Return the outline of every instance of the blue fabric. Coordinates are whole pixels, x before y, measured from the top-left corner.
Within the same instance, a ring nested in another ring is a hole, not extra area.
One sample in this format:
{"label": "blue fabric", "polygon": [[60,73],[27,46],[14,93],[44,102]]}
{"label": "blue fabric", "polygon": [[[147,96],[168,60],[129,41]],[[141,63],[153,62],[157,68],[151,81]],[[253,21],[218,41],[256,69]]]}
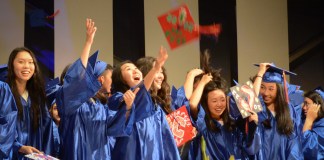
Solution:
{"label": "blue fabric", "polygon": [[110,136],[118,137],[119,136],[128,136],[131,131],[134,118],[134,114],[132,110],[127,120],[126,117],[126,106],[124,105],[117,111],[110,110],[107,104],[101,104],[101,102],[92,98],[100,88],[99,82],[98,82],[89,63],[85,69],[80,60],[80,59],[71,65],[64,79],[64,83],[57,92],[56,96],[57,106],[61,119],[59,128],[61,143],[60,158],[70,160],[74,159],[79,160],[86,159],[84,160],[99,159],[111,159]]}
{"label": "blue fabric", "polygon": [[8,73],[8,69],[7,64],[3,64],[1,65],[0,66],[0,81],[1,81],[5,82],[7,78]]}
{"label": "blue fabric", "polygon": [[[134,102],[136,107],[135,108],[135,123],[133,126],[133,131],[130,137],[120,137],[116,138],[116,142],[112,154],[112,159],[120,159],[124,160],[141,159],[167,160],[180,159],[178,151],[173,136],[171,132],[164,113],[160,106],[154,104],[149,93],[143,84],[137,94]],[[112,99],[120,99],[122,95],[121,93],[117,93],[111,96]]]}
{"label": "blue fabric", "polygon": [[176,94],[174,90],[173,92],[172,99],[172,110],[176,110],[183,106],[184,105],[189,106],[189,100],[186,98],[185,93],[184,87],[183,86],[181,87],[177,90],[176,89]]}
{"label": "blue fabric", "polygon": [[58,127],[53,120],[52,124],[53,122],[52,126],[53,124],[53,130],[54,146],[54,154],[51,156],[58,157],[59,157],[60,149],[60,138],[59,134]]}
{"label": "blue fabric", "polygon": [[[277,130],[277,125],[276,118],[271,114],[267,116],[270,121],[271,127],[270,129],[264,127],[259,118],[259,121],[262,138],[262,145],[261,150],[258,154],[258,159],[278,159],[283,160],[288,159],[286,160],[295,159],[303,159],[303,158],[301,150],[300,138],[299,140],[296,124],[294,126],[294,132],[290,135],[288,136],[280,134]],[[263,111],[258,113],[259,117],[263,114],[264,115],[266,114],[266,110]]]}
{"label": "blue fabric", "polygon": [[[12,159],[26,159],[23,154],[17,151],[21,148],[20,147],[24,145],[28,146],[32,146],[45,153],[45,154],[52,155],[54,154],[54,143],[52,125],[52,120],[47,109],[47,107],[44,107],[45,110],[41,112],[39,126],[36,131],[33,131],[32,125],[32,121],[30,115],[31,100],[29,96],[27,102],[21,97],[21,101],[23,108],[23,119],[21,120],[18,119],[16,125],[16,139],[14,143]],[[28,94],[32,94],[34,93],[30,93]]]}
{"label": "blue fabric", "polygon": [[[260,150],[261,144],[261,139],[260,130],[256,126],[255,130],[251,131],[252,136],[250,141],[238,127],[234,128],[233,131],[227,131],[224,126],[223,126],[218,122],[214,120],[214,124],[220,129],[220,132],[214,132],[209,130],[206,125],[205,118],[205,112],[199,104],[199,110],[198,117],[196,121],[193,120],[195,126],[199,132],[204,138],[206,142],[206,155],[211,159],[229,159],[230,155],[234,155],[235,159],[250,159],[250,157],[254,157]],[[202,155],[200,153],[193,159],[200,159]],[[199,144],[197,145],[202,147]]]}
{"label": "blue fabric", "polygon": [[324,118],[323,118],[313,123],[312,130],[308,130],[303,133],[302,138],[302,149],[304,157],[304,159],[315,160],[315,159],[319,160],[323,160],[324,158]]}
{"label": "blue fabric", "polygon": [[[263,82],[270,82],[279,83],[283,83],[283,72],[285,72],[285,74],[290,75],[297,75],[297,74],[286,70],[278,67],[273,63],[272,63],[267,67],[269,67],[266,72],[265,74],[264,72],[263,78]],[[255,66],[259,66],[259,64],[254,64]]]}
{"label": "blue fabric", "polygon": [[56,92],[60,86],[59,87],[59,82],[60,82],[58,77],[54,79],[48,82],[47,82],[45,90],[47,102],[47,106],[51,108],[51,106],[55,103],[56,93]]}
{"label": "blue fabric", "polygon": [[15,101],[10,89],[10,87],[5,83],[0,81],[0,159],[8,158],[14,142],[15,140],[16,125],[17,113],[17,109]]}
{"label": "blue fabric", "polygon": [[96,51],[96,52],[91,55],[88,59],[88,64],[90,65],[93,70],[93,75],[96,77],[98,77],[104,72],[107,65],[107,63],[102,61],[98,61],[99,50]]}
{"label": "blue fabric", "polygon": [[316,89],[315,91],[321,96],[324,101],[324,91],[321,89]]}

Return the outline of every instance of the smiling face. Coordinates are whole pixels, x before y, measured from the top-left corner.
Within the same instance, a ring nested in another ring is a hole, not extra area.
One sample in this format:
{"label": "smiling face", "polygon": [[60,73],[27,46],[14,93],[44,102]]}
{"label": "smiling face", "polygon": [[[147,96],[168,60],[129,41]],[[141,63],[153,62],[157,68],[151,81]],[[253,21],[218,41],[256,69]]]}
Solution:
{"label": "smiling face", "polygon": [[207,96],[207,102],[208,108],[210,112],[212,118],[219,120],[220,119],[222,114],[226,108],[226,96],[224,92],[225,91],[219,90],[221,89],[217,89],[209,92]]}
{"label": "smiling face", "polygon": [[162,68],[160,68],[159,72],[155,74],[154,81],[153,82],[154,88],[158,89],[157,90],[161,89],[161,86],[164,79],[164,74]]}
{"label": "smiling face", "polygon": [[141,82],[143,78],[142,79],[142,75],[141,71],[133,64],[131,63],[126,63],[121,66],[121,73],[124,80],[129,87],[133,87],[140,83]]}
{"label": "smiling face", "polygon": [[25,82],[27,82],[33,75],[35,71],[35,66],[34,61],[32,57],[29,52],[24,51],[20,51],[16,56],[14,59],[13,64],[14,73],[16,78],[16,81]]}
{"label": "smiling face", "polygon": [[260,94],[261,94],[265,104],[268,106],[275,103],[275,102],[277,95],[277,87],[276,83],[270,83],[262,82],[260,90]]}

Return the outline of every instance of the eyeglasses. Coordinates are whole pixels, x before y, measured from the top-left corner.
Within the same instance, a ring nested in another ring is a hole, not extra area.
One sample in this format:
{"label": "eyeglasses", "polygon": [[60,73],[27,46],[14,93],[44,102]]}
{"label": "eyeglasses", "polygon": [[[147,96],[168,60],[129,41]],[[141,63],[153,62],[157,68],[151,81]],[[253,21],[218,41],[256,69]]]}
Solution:
{"label": "eyeglasses", "polygon": [[314,103],[309,103],[306,102],[302,103],[302,106],[304,106],[308,107],[312,105]]}

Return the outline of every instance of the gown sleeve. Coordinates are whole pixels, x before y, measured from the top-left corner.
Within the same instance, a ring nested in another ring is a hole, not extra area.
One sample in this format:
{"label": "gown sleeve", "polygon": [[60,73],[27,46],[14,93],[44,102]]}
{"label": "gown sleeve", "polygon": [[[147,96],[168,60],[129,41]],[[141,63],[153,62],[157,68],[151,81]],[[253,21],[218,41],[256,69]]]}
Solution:
{"label": "gown sleeve", "polygon": [[305,157],[310,156],[316,155],[318,152],[318,137],[317,133],[310,130],[308,130],[304,132],[302,136],[302,147],[303,153]]}
{"label": "gown sleeve", "polygon": [[253,122],[252,121],[249,125],[249,131],[247,139],[247,146],[245,147],[245,151],[250,155],[255,155],[260,151],[261,147],[261,132],[259,127]]}
{"label": "gown sleeve", "polygon": [[178,109],[184,105],[189,106],[189,100],[186,98],[185,93],[184,87],[180,87],[176,92],[171,94],[172,98],[172,106],[175,110]]}
{"label": "gown sleeve", "polygon": [[57,103],[58,109],[60,114],[67,115],[73,114],[83,103],[87,101],[96,94],[96,92],[100,89],[100,85],[97,79],[93,74],[93,70],[90,64],[89,63],[85,69],[82,64],[80,59],[79,59],[74,63],[72,64],[68,70],[66,75],[64,78],[64,84],[58,90],[56,94],[57,99]]}
{"label": "gown sleeve", "polygon": [[[108,116],[111,117],[111,121],[110,119],[107,125],[108,127],[108,135],[113,137],[117,137],[128,136],[131,134],[134,122],[135,115],[134,111],[135,105],[134,107],[134,103],[132,107],[129,111],[126,110],[126,106],[127,105],[123,104],[121,109],[117,111],[115,110],[109,110],[108,108]],[[128,118],[126,118],[126,112],[129,112],[130,112]]]}
{"label": "gown sleeve", "polygon": [[324,120],[323,118],[313,123],[312,130],[308,130],[303,133],[302,133],[301,137],[302,145],[302,149],[304,157],[306,158],[306,157],[310,159],[323,159],[324,157]]}
{"label": "gown sleeve", "polygon": [[45,153],[51,155],[55,155],[55,147],[54,143],[53,128],[53,121],[51,117],[47,108],[48,107],[45,107],[45,111],[42,116],[42,123],[41,130],[42,135],[41,136],[43,137],[42,150]]}
{"label": "gown sleeve", "polygon": [[13,144],[15,140],[17,112],[17,109],[15,101],[13,96],[8,85],[6,83],[0,82],[0,96],[1,94],[0,101],[0,151],[0,159],[8,157],[11,150],[13,146]]}
{"label": "gown sleeve", "polygon": [[287,148],[286,146],[286,151],[287,159],[301,159],[301,157],[303,157],[301,149],[299,136],[297,136],[297,133],[293,133],[293,134],[289,136],[293,138],[289,138],[287,144],[288,142]]}

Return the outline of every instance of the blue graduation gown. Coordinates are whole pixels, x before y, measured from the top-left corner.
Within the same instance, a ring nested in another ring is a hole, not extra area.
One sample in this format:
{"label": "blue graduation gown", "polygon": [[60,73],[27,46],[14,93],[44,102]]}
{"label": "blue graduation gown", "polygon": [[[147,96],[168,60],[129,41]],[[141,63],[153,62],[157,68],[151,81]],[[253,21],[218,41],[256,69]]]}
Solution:
{"label": "blue graduation gown", "polygon": [[57,157],[59,156],[60,146],[60,138],[59,134],[58,127],[53,120],[53,130],[54,146],[54,154],[51,156]]}
{"label": "blue graduation gown", "polygon": [[171,95],[172,101],[172,105],[171,107],[173,111],[178,109],[184,105],[189,106],[189,100],[186,98],[185,93],[184,87],[183,86],[181,87],[177,90],[172,90]]}
{"label": "blue graduation gown", "polygon": [[288,136],[284,135],[278,133],[276,119],[271,115],[270,121],[271,125],[270,129],[265,128],[264,126],[260,124],[261,128],[262,138],[262,150],[259,155],[259,159],[279,159],[283,160],[288,159],[302,159],[302,157],[300,147],[300,143],[299,139],[297,135],[296,128],[295,130],[292,134]]}
{"label": "blue graduation gown", "polygon": [[[135,122],[133,126],[133,130],[132,134],[128,137],[122,137],[116,138],[116,142],[112,154],[112,159],[132,160],[133,159],[148,159],[161,160],[180,159],[177,147],[167,121],[166,116],[160,106],[153,104],[150,94],[146,89],[143,84],[136,96],[134,103],[135,103]],[[119,99],[123,95],[119,92],[112,95],[111,99]],[[115,106],[117,104],[110,104]]]}
{"label": "blue graduation gown", "polygon": [[302,148],[303,154],[305,159],[313,160],[318,159],[316,160],[320,160],[324,159],[324,118],[323,118],[313,123],[312,130],[308,130],[303,133],[302,138]]}
{"label": "blue graduation gown", "polygon": [[0,81],[0,159],[8,158],[10,152],[13,146],[13,144],[15,140],[16,124],[17,114],[17,109],[15,101],[10,89],[10,87],[5,83]]}
{"label": "blue graduation gown", "polygon": [[[220,129],[220,132],[215,132],[208,130],[205,120],[205,112],[203,108],[199,105],[199,109],[198,116],[196,121],[192,120],[199,133],[204,137],[206,144],[206,155],[211,159],[228,159],[232,154],[237,159],[249,159],[250,156],[253,156],[259,152],[261,145],[261,137],[259,128],[256,126],[255,130],[253,130],[252,137],[249,141],[242,131],[237,127],[232,130],[234,131],[227,131],[224,126],[217,121],[213,120],[214,124]],[[202,157],[201,153],[196,155],[195,159],[201,159]],[[199,147],[203,147],[202,146],[198,144]]]}
{"label": "blue graduation gown", "polygon": [[116,137],[129,135],[131,131],[133,122],[134,114],[131,112],[130,116],[126,120],[126,107],[124,104],[119,111],[114,111],[110,110],[107,104],[101,104],[101,102],[92,98],[101,87],[97,79],[94,75],[90,64],[89,63],[85,69],[80,60],[80,59],[71,65],[64,79],[64,84],[58,90],[56,96],[57,106],[61,119],[59,129],[61,142],[60,157],[62,159],[66,159],[70,160],[74,159],[79,160],[86,159],[84,160],[97,159],[111,159],[109,136],[113,136]]}
{"label": "blue graduation gown", "polygon": [[[12,159],[26,159],[23,154],[17,151],[24,145],[28,146],[32,146],[45,153],[45,154],[52,155],[54,154],[54,143],[52,127],[52,120],[50,116],[46,106],[45,105],[45,109],[46,110],[41,113],[39,126],[36,131],[33,130],[32,125],[32,121],[30,115],[31,100],[29,96],[27,102],[21,97],[21,101],[23,108],[23,119],[21,120],[18,119],[16,125],[16,139],[14,143]],[[34,93],[30,93],[28,94],[32,94]]]}

